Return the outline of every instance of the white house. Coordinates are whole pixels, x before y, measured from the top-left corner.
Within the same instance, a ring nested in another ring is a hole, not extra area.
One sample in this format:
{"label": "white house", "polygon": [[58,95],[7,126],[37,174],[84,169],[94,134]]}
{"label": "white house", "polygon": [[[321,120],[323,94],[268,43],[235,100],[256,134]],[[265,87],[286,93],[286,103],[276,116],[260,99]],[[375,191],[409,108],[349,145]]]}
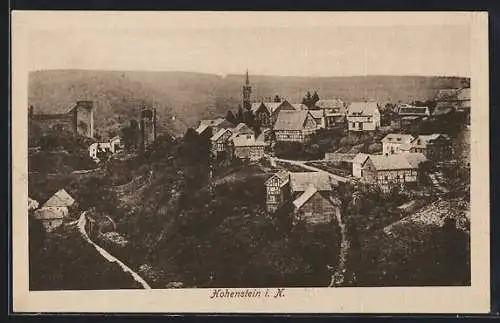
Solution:
{"label": "white house", "polygon": [[97,161],[98,161],[97,154],[100,151],[107,151],[113,154],[121,150],[121,141],[120,137],[116,136],[115,136],[107,142],[100,142],[92,143],[89,147],[89,153],[90,157]]}
{"label": "white house", "polygon": [[34,211],[34,217],[42,222],[43,227],[44,226],[45,230],[49,232],[60,226],[63,222],[64,218],[68,217],[69,209],[67,209],[76,202],[63,188],[55,193],[52,197],[43,204],[42,207]]}
{"label": "white house", "polygon": [[380,117],[381,119],[378,103],[370,101],[365,102],[354,102],[349,105],[348,110],[347,118],[348,124],[348,129],[351,131],[372,131],[378,129],[380,126]]}
{"label": "white house", "polygon": [[403,134],[388,134],[381,140],[382,146],[383,155],[387,155],[398,154],[402,152],[401,148],[405,145],[411,143],[414,139],[413,135]]}

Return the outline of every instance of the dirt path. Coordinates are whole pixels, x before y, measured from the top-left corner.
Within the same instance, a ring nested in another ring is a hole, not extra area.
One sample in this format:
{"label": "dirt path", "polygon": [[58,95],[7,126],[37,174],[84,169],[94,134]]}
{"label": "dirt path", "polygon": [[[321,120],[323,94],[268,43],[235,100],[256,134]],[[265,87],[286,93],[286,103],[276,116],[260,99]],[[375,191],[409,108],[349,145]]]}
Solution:
{"label": "dirt path", "polygon": [[109,262],[118,264],[120,266],[124,273],[128,274],[139,284],[145,289],[152,289],[147,282],[135,272],[127,266],[122,262],[113,256],[105,250],[92,241],[88,235],[85,229],[86,222],[87,220],[86,216],[86,212],[82,212],[82,213],[78,221],[72,222],[72,224],[76,224],[83,238],[97,250],[101,255],[103,257]]}
{"label": "dirt path", "polygon": [[340,212],[337,212],[336,215],[337,220],[340,227],[341,239],[341,243],[339,255],[338,264],[331,277],[330,283],[328,287],[333,287],[341,285],[345,279],[346,265],[347,255],[349,250],[350,244],[347,238],[347,232],[345,224],[342,219]]}

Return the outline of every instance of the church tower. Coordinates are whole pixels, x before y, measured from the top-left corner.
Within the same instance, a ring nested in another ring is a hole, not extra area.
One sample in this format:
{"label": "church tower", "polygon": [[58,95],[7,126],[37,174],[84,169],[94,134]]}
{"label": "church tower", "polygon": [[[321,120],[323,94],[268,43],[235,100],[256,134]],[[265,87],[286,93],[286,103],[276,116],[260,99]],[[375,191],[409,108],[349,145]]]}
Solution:
{"label": "church tower", "polygon": [[243,86],[243,93],[242,91],[243,96],[242,105],[244,109],[249,110],[251,109],[251,103],[250,99],[252,90],[252,88],[249,81],[248,69],[247,68],[246,74],[246,78],[245,83]]}

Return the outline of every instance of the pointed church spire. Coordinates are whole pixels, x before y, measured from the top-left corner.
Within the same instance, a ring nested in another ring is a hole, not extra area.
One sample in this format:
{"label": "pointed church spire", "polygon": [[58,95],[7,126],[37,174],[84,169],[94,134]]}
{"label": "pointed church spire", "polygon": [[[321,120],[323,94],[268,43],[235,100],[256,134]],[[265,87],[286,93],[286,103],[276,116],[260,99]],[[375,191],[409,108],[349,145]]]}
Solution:
{"label": "pointed church spire", "polygon": [[248,85],[250,84],[249,80],[249,76],[248,69],[246,71],[246,79],[245,84]]}

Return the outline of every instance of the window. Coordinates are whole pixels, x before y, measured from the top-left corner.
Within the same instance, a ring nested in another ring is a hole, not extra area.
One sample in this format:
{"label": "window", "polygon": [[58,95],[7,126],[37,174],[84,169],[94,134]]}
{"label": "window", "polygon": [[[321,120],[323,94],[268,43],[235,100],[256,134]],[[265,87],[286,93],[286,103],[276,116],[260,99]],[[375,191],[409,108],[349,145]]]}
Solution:
{"label": "window", "polygon": [[398,183],[400,179],[400,175],[397,175],[396,178],[396,179]]}
{"label": "window", "polygon": [[386,181],[388,181],[388,177],[386,174],[384,177],[385,182]]}

